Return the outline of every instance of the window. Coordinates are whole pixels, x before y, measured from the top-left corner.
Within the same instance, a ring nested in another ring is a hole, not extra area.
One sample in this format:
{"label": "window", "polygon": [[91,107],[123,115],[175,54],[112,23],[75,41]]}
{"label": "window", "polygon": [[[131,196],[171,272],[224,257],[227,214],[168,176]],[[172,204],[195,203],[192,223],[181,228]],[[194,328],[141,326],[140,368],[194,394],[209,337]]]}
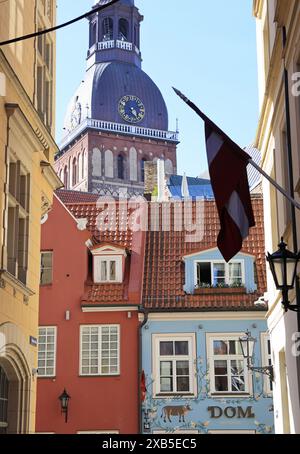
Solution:
{"label": "window", "polygon": [[39,327],[38,352],[38,377],[52,377],[56,375],[56,347],[57,327]]}
{"label": "window", "polygon": [[118,178],[123,180],[124,178],[124,157],[121,155],[119,155],[118,158]]}
{"label": "window", "polygon": [[221,434],[219,435],[226,434],[241,434],[239,435],[252,434],[252,435],[256,434],[256,431],[254,430],[227,430],[223,429],[225,430],[209,430],[208,433],[211,434],[217,434],[215,435]]}
{"label": "window", "polygon": [[118,375],[120,372],[119,360],[120,352],[120,330],[118,325],[101,325],[97,326],[81,326],[80,347],[80,375]]}
{"label": "window", "polygon": [[222,335],[208,335],[208,356],[210,359],[209,371],[210,369],[211,391],[213,393],[229,394],[242,393],[249,393],[249,385],[248,381],[249,375],[246,363],[243,357],[239,341],[239,335],[230,335],[226,336]]}
{"label": "window", "polygon": [[95,22],[90,24],[90,47],[91,47],[96,43],[97,39],[97,23]]}
{"label": "window", "polygon": [[145,165],[146,159],[142,159],[140,162],[141,170],[141,181],[144,182],[145,180]]}
{"label": "window", "polygon": [[4,370],[0,365],[0,434],[6,434],[7,426],[8,428],[8,402],[9,386],[9,382]]}
{"label": "window", "polygon": [[129,25],[127,20],[123,18],[122,17],[119,21],[119,39],[123,41],[128,41],[129,37]]}
{"label": "window", "polygon": [[22,166],[21,161],[15,161],[10,157],[8,180],[8,199],[7,222],[7,270],[24,284],[26,285],[27,277],[28,251],[29,221],[29,206],[30,184],[30,176]]}
{"label": "window", "polygon": [[220,286],[224,285],[235,286],[242,286],[244,282],[244,274],[243,263],[238,261],[233,261],[227,264],[221,261],[213,261],[211,262],[199,261],[194,263],[196,267],[195,276],[195,286],[207,285],[212,286]]}
{"label": "window", "polygon": [[52,280],[53,276],[52,274],[53,270],[53,252],[42,252],[41,255],[41,268],[40,285],[47,285],[52,284]]}
{"label": "window", "polygon": [[122,282],[122,257],[112,257],[94,256],[94,282],[97,283],[106,283],[104,282],[118,283]]}
{"label": "window", "polygon": [[138,32],[138,27],[136,24],[134,27],[134,42],[135,46],[139,47]]}
{"label": "window", "polygon": [[[262,333],[261,335],[261,339],[262,361],[262,365],[264,366],[268,366],[272,365],[272,356],[271,343],[270,338],[268,333]],[[264,376],[264,389],[265,393],[269,395],[272,394],[273,388],[273,383],[268,376]]]}
{"label": "window", "polygon": [[194,395],[196,391],[196,387],[194,371],[195,347],[195,339],[193,334],[188,335],[176,335],[154,336],[154,347],[155,373],[155,395],[164,395],[177,394]]}
{"label": "window", "polygon": [[77,183],[77,161],[75,157],[72,162],[72,186],[74,187]]}
{"label": "window", "polygon": [[77,434],[119,434],[119,431],[117,430],[106,430],[108,431],[102,430],[95,430],[93,431],[78,431]]}
{"label": "window", "polygon": [[[53,119],[53,62],[54,58],[53,51],[53,43],[49,36],[42,35],[37,38],[37,46],[36,59],[37,63],[36,68],[36,99],[35,104],[41,119],[49,129],[52,127]],[[39,31],[48,27],[43,24],[39,24]]]}
{"label": "window", "polygon": [[103,29],[102,38],[103,41],[108,41],[113,39],[113,20],[110,18],[105,18],[103,21],[103,26],[102,24]]}
{"label": "window", "polygon": [[64,188],[67,189],[68,189],[68,168],[69,167],[65,166],[64,171],[64,181],[63,179],[64,184]]}

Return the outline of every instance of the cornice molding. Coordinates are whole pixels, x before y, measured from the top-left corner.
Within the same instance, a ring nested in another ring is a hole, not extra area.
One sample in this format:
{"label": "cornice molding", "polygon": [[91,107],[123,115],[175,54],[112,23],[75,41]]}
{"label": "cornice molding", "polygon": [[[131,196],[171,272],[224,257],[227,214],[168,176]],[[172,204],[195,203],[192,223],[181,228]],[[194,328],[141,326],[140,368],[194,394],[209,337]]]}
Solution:
{"label": "cornice molding", "polygon": [[28,302],[28,298],[31,296],[35,295],[35,292],[29,288],[20,281],[5,269],[0,269],[0,274],[1,288],[5,288],[6,284],[8,284],[12,287],[18,291],[23,294],[24,299],[24,303],[27,304]]}

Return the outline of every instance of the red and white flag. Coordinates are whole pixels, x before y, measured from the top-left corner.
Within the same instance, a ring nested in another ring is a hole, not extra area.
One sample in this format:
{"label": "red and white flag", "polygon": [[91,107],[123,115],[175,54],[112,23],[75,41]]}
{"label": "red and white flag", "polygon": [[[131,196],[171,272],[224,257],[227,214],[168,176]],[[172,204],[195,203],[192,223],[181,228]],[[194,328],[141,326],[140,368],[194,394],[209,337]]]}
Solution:
{"label": "red and white flag", "polygon": [[249,235],[249,228],[254,226],[255,222],[252,207],[246,167],[251,157],[246,153],[210,122],[205,121],[205,132],[207,153],[211,182],[219,215],[221,229],[220,230],[217,243],[220,251],[227,262],[241,250],[243,241]]}
{"label": "red and white flag", "polygon": [[141,376],[141,401],[144,402],[146,398],[147,391],[146,384],[146,379],[144,371],[142,371]]}

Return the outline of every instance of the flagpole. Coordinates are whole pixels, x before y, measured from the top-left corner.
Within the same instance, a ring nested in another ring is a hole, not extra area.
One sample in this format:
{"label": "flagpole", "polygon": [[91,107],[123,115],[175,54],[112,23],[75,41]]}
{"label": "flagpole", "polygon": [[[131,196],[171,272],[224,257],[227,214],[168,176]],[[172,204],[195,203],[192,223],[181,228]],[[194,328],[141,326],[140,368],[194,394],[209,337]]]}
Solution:
{"label": "flagpole", "polygon": [[[202,118],[203,121],[209,124],[222,136],[226,138],[235,148],[239,152],[243,155],[248,154],[228,136],[208,117],[191,101],[183,94],[177,89],[173,87],[173,89],[178,96]],[[252,160],[249,155],[249,163],[277,189],[280,193],[288,199],[293,206],[300,210],[300,204],[285,190],[259,166]]]}
{"label": "flagpole", "polygon": [[251,159],[249,160],[249,164],[250,164],[259,172],[282,194],[297,208],[300,210],[300,203],[299,203],[289,195],[290,194],[286,191],[273,179]]}

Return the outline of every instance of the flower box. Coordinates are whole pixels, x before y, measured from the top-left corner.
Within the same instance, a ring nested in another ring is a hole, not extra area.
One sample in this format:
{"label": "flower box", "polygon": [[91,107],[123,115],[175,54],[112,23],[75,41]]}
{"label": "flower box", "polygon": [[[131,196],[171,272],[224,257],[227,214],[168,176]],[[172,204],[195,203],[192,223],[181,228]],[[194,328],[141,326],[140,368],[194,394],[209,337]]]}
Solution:
{"label": "flower box", "polygon": [[243,287],[205,287],[195,288],[194,293],[195,295],[218,294],[242,294],[246,293],[246,289],[243,285]]}

